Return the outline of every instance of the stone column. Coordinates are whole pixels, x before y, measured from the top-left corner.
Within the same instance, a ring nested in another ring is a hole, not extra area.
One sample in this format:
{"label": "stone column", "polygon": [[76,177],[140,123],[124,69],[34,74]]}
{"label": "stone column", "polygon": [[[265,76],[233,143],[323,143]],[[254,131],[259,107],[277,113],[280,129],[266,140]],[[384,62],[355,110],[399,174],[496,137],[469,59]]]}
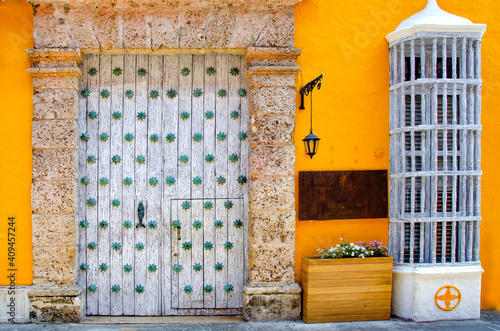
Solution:
{"label": "stone column", "polygon": [[81,75],[78,65],[82,58],[79,50],[69,49],[38,49],[26,51],[33,64],[33,68],[28,69],[33,78],[34,87],[32,136],[33,156],[32,191],[31,199],[32,205],[33,285],[28,293],[30,300],[30,318],[32,322],[79,322],[84,315],[85,305],[81,287],[77,285],[78,267],[77,185],[78,169],[78,82]]}
{"label": "stone column", "polygon": [[296,105],[295,76],[300,69],[295,64],[301,50],[286,48],[269,48],[253,47],[247,49],[246,60],[249,66],[247,73],[250,85],[250,144],[249,169],[250,174],[249,189],[249,259],[248,264],[249,280],[244,288],[243,307],[243,315],[246,320],[258,321],[275,320],[293,320],[300,319],[301,305],[301,287],[294,282],[295,240],[295,149],[293,141],[294,124]]}

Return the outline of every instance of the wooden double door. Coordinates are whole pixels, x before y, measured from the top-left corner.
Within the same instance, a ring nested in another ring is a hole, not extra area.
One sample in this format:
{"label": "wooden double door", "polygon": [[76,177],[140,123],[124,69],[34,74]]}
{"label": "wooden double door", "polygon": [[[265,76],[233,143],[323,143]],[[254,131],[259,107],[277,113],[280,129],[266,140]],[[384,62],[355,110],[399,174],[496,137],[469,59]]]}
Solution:
{"label": "wooden double door", "polygon": [[245,76],[246,64],[243,57],[228,54],[151,56],[150,55],[85,55],[81,66],[79,131],[79,284],[85,289],[87,315],[156,315],[237,314],[242,306],[242,288],[247,279],[248,169],[249,138],[248,82]]}

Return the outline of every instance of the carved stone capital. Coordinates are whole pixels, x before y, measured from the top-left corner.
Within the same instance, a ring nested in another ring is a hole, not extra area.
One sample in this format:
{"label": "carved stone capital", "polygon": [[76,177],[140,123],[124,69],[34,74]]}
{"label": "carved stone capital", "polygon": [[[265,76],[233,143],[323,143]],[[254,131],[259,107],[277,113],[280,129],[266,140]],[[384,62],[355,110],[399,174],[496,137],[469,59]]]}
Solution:
{"label": "carved stone capital", "polygon": [[36,285],[32,286],[28,292],[28,296],[31,298],[36,297],[57,297],[62,296],[73,297],[77,296],[81,294],[83,290],[81,286],[77,284],[72,284],[70,285]]}
{"label": "carved stone capital", "polygon": [[52,48],[47,49],[34,49],[26,50],[26,54],[30,59],[32,61],[33,67],[77,67],[83,59],[82,55],[79,49],[72,49]]}
{"label": "carved stone capital", "polygon": [[301,53],[301,49],[289,48],[259,47],[250,47],[246,49],[245,58],[249,66],[294,66],[297,60]]}

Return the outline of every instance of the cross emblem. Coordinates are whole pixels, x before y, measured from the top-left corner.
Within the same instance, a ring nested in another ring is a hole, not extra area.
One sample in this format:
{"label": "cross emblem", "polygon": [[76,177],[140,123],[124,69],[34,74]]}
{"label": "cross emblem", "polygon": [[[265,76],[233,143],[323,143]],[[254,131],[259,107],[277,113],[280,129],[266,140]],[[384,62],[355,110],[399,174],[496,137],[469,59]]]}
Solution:
{"label": "cross emblem", "polygon": [[446,311],[450,311],[457,307],[461,300],[461,292],[455,287],[451,285],[447,285],[442,287],[436,292],[435,297],[435,301],[437,306],[441,309]]}

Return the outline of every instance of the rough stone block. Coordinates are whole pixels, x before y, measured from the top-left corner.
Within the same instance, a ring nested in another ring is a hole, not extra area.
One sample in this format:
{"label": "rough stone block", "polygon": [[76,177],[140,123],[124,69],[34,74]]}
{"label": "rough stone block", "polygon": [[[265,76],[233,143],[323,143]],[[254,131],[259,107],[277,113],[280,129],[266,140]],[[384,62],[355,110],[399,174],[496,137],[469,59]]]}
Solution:
{"label": "rough stone block", "polygon": [[102,6],[94,12],[92,17],[93,29],[101,49],[124,49],[123,40],[123,17],[111,6]]}
{"label": "rough stone block", "polygon": [[153,50],[163,49],[168,48],[179,48],[179,36],[177,33],[179,30],[179,13],[175,12],[176,13],[164,13],[158,14],[153,16],[151,25],[152,39],[152,46]]}
{"label": "rough stone block", "polygon": [[254,212],[250,214],[249,231],[249,243],[252,244],[295,244],[295,211],[286,212],[266,211],[264,212]]}
{"label": "rough stone block", "polygon": [[301,295],[300,294],[282,294],[260,295],[251,295],[243,294],[243,318],[247,321],[269,321],[292,320],[300,320],[301,306]]}
{"label": "rough stone block", "polygon": [[35,13],[33,19],[33,28],[34,48],[67,48],[76,47],[74,41],[68,33],[67,27],[64,23],[64,19],[62,20],[54,15],[55,8],[47,3],[43,3],[36,7]]}
{"label": "rough stone block", "polygon": [[69,33],[70,37],[79,48],[88,50],[92,49],[96,50],[100,48],[99,42],[94,32],[92,16],[94,16],[84,4],[79,6],[72,4],[68,13],[64,17]]}
{"label": "rough stone block", "polygon": [[280,176],[294,176],[295,172],[295,149],[293,145],[289,146],[259,146],[251,147],[249,159],[249,164],[250,178],[256,178]]}
{"label": "rough stone block", "polygon": [[85,315],[85,299],[83,293],[78,296],[56,297],[35,297],[31,298],[31,304],[30,315],[32,323],[79,323]]}
{"label": "rough stone block", "polygon": [[33,79],[33,87],[35,92],[39,92],[47,90],[62,89],[71,89],[78,90],[79,79],[81,76],[81,72],[79,68],[75,67],[71,67],[69,68],[29,68],[27,71],[32,75]]}
{"label": "rough stone block", "polygon": [[32,211],[36,214],[73,214],[76,212],[78,203],[77,198],[77,186],[76,181],[37,181],[32,183],[31,197]]}
{"label": "rough stone block", "polygon": [[264,29],[259,36],[254,45],[254,46],[267,47],[293,47],[294,41],[294,15],[293,11],[284,13],[274,14]]}
{"label": "rough stone block", "polygon": [[180,26],[178,33],[180,37],[180,48],[201,48],[205,46],[206,28],[208,12],[204,11],[186,11],[181,15]]}
{"label": "rough stone block", "polygon": [[224,48],[228,47],[228,45],[233,35],[236,23],[236,17],[234,13],[228,12],[218,11],[214,11],[212,16],[208,21],[208,26],[206,34],[206,40],[205,47],[212,48]]}
{"label": "rough stone block", "polygon": [[79,105],[78,94],[76,90],[70,89],[68,90],[49,90],[37,93],[33,97],[33,117],[35,120],[58,119],[78,119]]}
{"label": "rough stone block", "polygon": [[67,148],[72,149],[76,149],[78,146],[78,128],[76,120],[48,120],[44,121],[34,121],[32,125],[32,145],[34,149],[39,149],[46,148],[55,149],[59,148],[63,149]]}
{"label": "rough stone block", "polygon": [[241,13],[236,16],[236,24],[232,38],[228,46],[231,48],[245,49],[254,44],[260,34],[265,27],[269,20],[271,15],[264,13]]}
{"label": "rough stone block", "polygon": [[251,146],[264,146],[268,145],[281,146],[286,146],[293,145],[293,134],[295,127],[294,116],[251,116],[251,127],[250,142]]}
{"label": "rough stone block", "polygon": [[77,217],[72,215],[44,215],[34,214],[32,217],[32,239],[33,247],[72,247],[78,245],[78,225]]}
{"label": "rough stone block", "polygon": [[294,274],[295,248],[293,244],[275,244],[273,245],[267,244],[265,245],[250,245],[249,252],[249,265],[248,269],[250,282],[292,282],[294,279]]}
{"label": "rough stone block", "polygon": [[58,284],[76,284],[78,272],[77,267],[78,260],[77,253],[77,246],[64,248],[58,247],[33,247],[33,284],[49,284],[53,283]]}
{"label": "rough stone block", "polygon": [[76,180],[78,173],[78,150],[69,149],[43,150],[33,150],[33,171],[32,180]]}
{"label": "rough stone block", "polygon": [[271,88],[263,88],[252,90],[250,101],[252,114],[261,116],[278,115],[295,116],[296,108],[296,97],[297,97],[295,89],[290,87],[273,87]]}
{"label": "rough stone block", "polygon": [[124,48],[129,49],[151,49],[151,36],[152,38],[150,16],[143,10],[139,10],[139,8],[131,8],[128,12],[124,17],[123,32],[123,42]]}
{"label": "rough stone block", "polygon": [[286,74],[282,75],[272,74],[265,74],[263,75],[251,75],[249,78],[249,84],[251,89],[259,88],[264,87],[295,87],[295,74]]}
{"label": "rough stone block", "polygon": [[295,182],[294,177],[290,176],[291,177],[266,178],[254,180],[251,180],[249,184],[249,195],[250,207],[252,212],[259,211],[273,210],[278,211],[290,211],[295,210]]}

